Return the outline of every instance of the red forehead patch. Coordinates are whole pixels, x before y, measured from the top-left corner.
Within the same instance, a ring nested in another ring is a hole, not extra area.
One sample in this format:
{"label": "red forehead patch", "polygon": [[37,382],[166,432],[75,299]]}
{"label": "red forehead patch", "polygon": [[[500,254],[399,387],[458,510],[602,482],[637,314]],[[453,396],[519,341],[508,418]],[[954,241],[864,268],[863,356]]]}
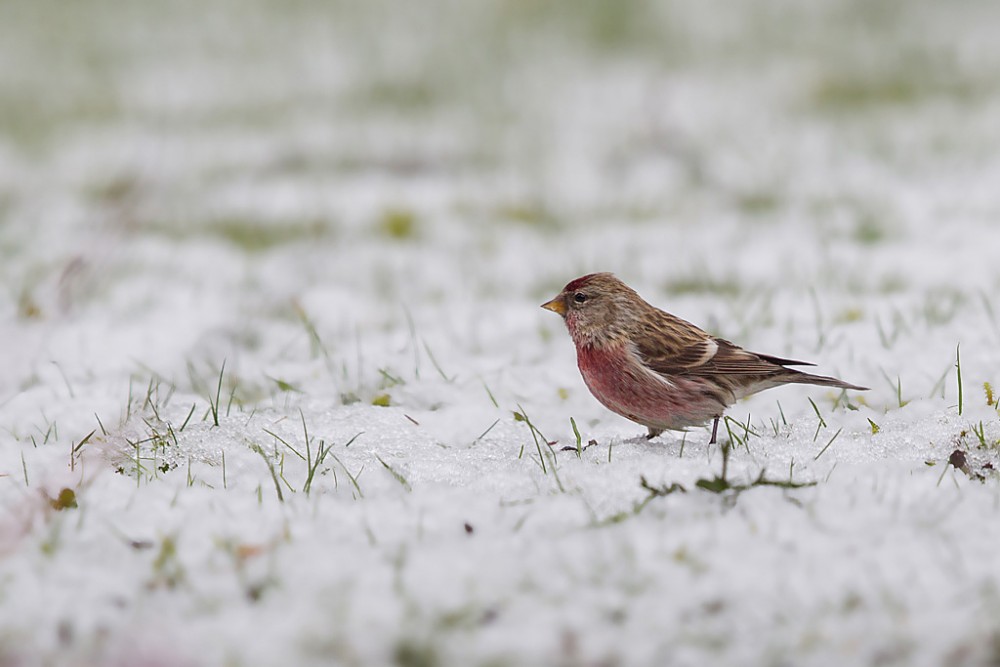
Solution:
{"label": "red forehead patch", "polygon": [[587,285],[591,279],[598,275],[597,273],[593,273],[577,278],[570,282],[564,287],[564,291],[569,292],[579,289]]}

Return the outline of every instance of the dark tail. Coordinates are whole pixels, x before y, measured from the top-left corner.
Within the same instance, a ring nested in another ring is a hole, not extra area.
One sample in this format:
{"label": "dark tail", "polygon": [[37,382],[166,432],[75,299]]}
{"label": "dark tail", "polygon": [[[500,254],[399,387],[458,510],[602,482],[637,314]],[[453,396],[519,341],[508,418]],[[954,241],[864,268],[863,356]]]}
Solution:
{"label": "dark tail", "polygon": [[859,391],[865,391],[870,388],[852,384],[833,377],[816,375],[790,369],[785,369],[789,372],[781,376],[782,380],[788,383],[808,384],[822,386],[826,386]]}

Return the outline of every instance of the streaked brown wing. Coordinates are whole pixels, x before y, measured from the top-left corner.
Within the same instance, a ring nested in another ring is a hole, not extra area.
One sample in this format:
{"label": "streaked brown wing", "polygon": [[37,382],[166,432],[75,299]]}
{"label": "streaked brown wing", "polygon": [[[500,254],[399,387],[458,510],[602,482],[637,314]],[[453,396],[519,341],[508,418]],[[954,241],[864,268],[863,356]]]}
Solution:
{"label": "streaked brown wing", "polygon": [[724,339],[714,337],[691,323],[658,309],[653,309],[645,318],[646,323],[636,341],[636,350],[645,365],[656,372],[666,375],[735,376],[748,376],[763,377],[785,373],[785,366],[802,365],[814,365],[810,363],[750,352]]}
{"label": "streaked brown wing", "polygon": [[757,356],[762,359],[781,366],[815,366],[816,364],[809,362],[787,359],[770,355],[766,355],[758,353],[753,353]]}
{"label": "streaked brown wing", "polygon": [[633,339],[638,355],[647,366],[660,373],[673,374],[687,371],[702,364],[714,355],[715,343],[710,335],[694,325],[663,311],[651,308],[645,315],[639,333]]}
{"label": "streaked brown wing", "polygon": [[714,356],[703,364],[690,370],[689,373],[699,375],[741,375],[764,376],[783,373],[785,369],[780,365],[772,362],[767,358],[745,350],[723,339],[712,339],[718,346],[718,350]]}
{"label": "streaked brown wing", "polygon": [[651,345],[649,341],[644,341],[645,345],[638,345],[637,350],[644,363],[653,371],[666,375],[730,375],[765,376],[779,374],[784,371],[781,364],[773,362],[770,358],[749,352],[723,339],[714,338],[706,334],[702,338],[679,346],[675,340],[672,347],[665,345],[657,346]]}

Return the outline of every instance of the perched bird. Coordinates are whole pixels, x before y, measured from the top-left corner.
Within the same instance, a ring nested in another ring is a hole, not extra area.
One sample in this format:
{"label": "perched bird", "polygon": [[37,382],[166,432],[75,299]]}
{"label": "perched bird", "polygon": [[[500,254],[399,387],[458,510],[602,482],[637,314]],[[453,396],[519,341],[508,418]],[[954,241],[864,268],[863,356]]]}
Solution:
{"label": "perched bird", "polygon": [[610,273],[594,273],[576,279],[567,284],[560,294],[541,306],[562,316],[576,348],[578,367],[587,386],[598,401],[614,412],[648,428],[648,438],[654,438],[665,430],[682,430],[714,420],[710,444],[715,443],[720,419],[726,408],[742,398],[769,388],[791,383],[808,384],[856,390],[868,389],[832,377],[809,374],[789,367],[815,365],[810,363],[750,352],[728,341],[711,335],[694,325],[647,303],[636,292]]}

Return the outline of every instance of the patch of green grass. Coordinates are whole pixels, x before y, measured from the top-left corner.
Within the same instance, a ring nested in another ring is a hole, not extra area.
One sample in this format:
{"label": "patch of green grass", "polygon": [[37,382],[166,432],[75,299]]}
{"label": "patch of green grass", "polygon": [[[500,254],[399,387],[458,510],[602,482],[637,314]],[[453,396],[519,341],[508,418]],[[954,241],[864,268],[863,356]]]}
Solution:
{"label": "patch of green grass", "polygon": [[880,279],[876,288],[877,292],[883,294],[897,294],[903,292],[908,286],[908,280],[901,274],[886,274]]}
{"label": "patch of green grass", "polygon": [[517,0],[501,4],[501,14],[497,17],[499,25],[508,32],[556,33],[587,51],[633,53],[655,48],[659,54],[672,50],[675,40],[670,39],[675,31],[673,24],[655,13],[656,4],[633,0],[580,0],[557,2],[534,2],[530,0]]}
{"label": "patch of green grass", "polygon": [[69,488],[62,488],[56,497],[49,500],[50,505],[54,510],[59,511],[69,509],[73,509],[78,507],[77,497],[75,491]]}
{"label": "patch of green grass", "polygon": [[898,53],[892,62],[866,66],[849,63],[836,71],[829,72],[818,81],[812,91],[812,100],[817,109],[838,112],[862,111],[887,107],[905,107],[919,104],[935,99],[945,99],[968,102],[985,93],[987,85],[974,80],[948,63],[943,54],[923,53]]}
{"label": "patch of green grass", "polygon": [[399,667],[435,667],[441,663],[436,647],[431,643],[412,639],[400,639],[396,644],[393,651],[393,662]]}
{"label": "patch of green grass", "polygon": [[549,231],[558,230],[561,226],[561,222],[557,215],[545,204],[539,201],[523,201],[521,202],[512,202],[498,207],[495,211],[495,215],[503,222],[511,222],[536,229]]}
{"label": "patch of green grass", "polygon": [[716,295],[730,297],[736,297],[742,293],[743,289],[739,281],[734,277],[721,278],[707,274],[677,277],[664,284],[663,288],[666,293],[673,296],[694,295]]}
{"label": "patch of green grass", "polygon": [[331,221],[317,220],[308,221],[296,220],[284,220],[268,221],[237,218],[222,218],[191,223],[171,220],[153,220],[142,223],[143,230],[148,233],[157,234],[178,241],[197,238],[218,239],[227,242],[248,253],[257,253],[288,244],[318,241],[332,236],[335,227]]}
{"label": "patch of green grass", "polygon": [[780,206],[782,201],[780,196],[776,193],[772,191],[760,190],[738,193],[735,198],[735,205],[743,212],[752,216],[762,216],[770,214],[776,211]]}
{"label": "patch of green grass", "polygon": [[429,110],[444,94],[427,79],[392,77],[374,79],[365,85],[354,89],[352,99],[355,106],[366,109],[372,108],[411,112]]}
{"label": "patch of green grass", "polygon": [[418,235],[419,223],[416,213],[410,209],[398,207],[385,209],[380,216],[377,223],[377,231],[383,236],[397,240],[409,240],[414,238]]}
{"label": "patch of green grass", "polygon": [[152,564],[153,576],[149,583],[150,588],[163,587],[170,589],[175,588],[186,579],[185,571],[179,557],[176,537],[167,535],[163,538],[156,556]]}
{"label": "patch of green grass", "polygon": [[31,320],[40,319],[43,314],[40,306],[35,298],[32,290],[24,286],[17,297],[17,317],[21,320]]}
{"label": "patch of green grass", "polygon": [[321,221],[301,222],[288,221],[267,223],[235,219],[226,219],[207,225],[203,229],[247,252],[260,252],[276,246],[292,243],[317,240],[329,233],[330,225]]}
{"label": "patch of green grass", "polygon": [[649,44],[658,33],[658,23],[651,14],[649,5],[644,2],[632,0],[579,0],[570,4],[574,15],[580,23],[579,27],[581,35],[588,45],[598,49],[617,50],[630,50],[638,44]]}
{"label": "patch of green grass", "polygon": [[887,230],[884,224],[871,217],[863,216],[856,224],[852,233],[852,239],[862,245],[874,245],[884,240],[887,235]]}
{"label": "patch of green grass", "polygon": [[815,103],[821,108],[843,110],[861,107],[888,104],[904,104],[913,102],[919,95],[919,83],[911,78],[867,74],[862,76],[837,73],[822,79],[816,86],[813,93]]}
{"label": "patch of green grass", "polygon": [[92,183],[85,188],[85,194],[96,202],[114,205],[123,203],[137,194],[140,184],[135,175],[128,173],[121,173]]}
{"label": "patch of green grass", "polygon": [[834,323],[839,324],[853,323],[864,320],[865,312],[863,308],[857,306],[853,307],[849,307],[839,311],[834,317]]}
{"label": "patch of green grass", "polygon": [[115,101],[116,95],[103,87],[93,94],[66,100],[49,99],[40,104],[35,90],[19,91],[0,88],[0,127],[4,127],[4,136],[19,148],[30,153],[42,152],[60,131],[73,126],[81,127],[108,124],[120,120],[121,110]]}

